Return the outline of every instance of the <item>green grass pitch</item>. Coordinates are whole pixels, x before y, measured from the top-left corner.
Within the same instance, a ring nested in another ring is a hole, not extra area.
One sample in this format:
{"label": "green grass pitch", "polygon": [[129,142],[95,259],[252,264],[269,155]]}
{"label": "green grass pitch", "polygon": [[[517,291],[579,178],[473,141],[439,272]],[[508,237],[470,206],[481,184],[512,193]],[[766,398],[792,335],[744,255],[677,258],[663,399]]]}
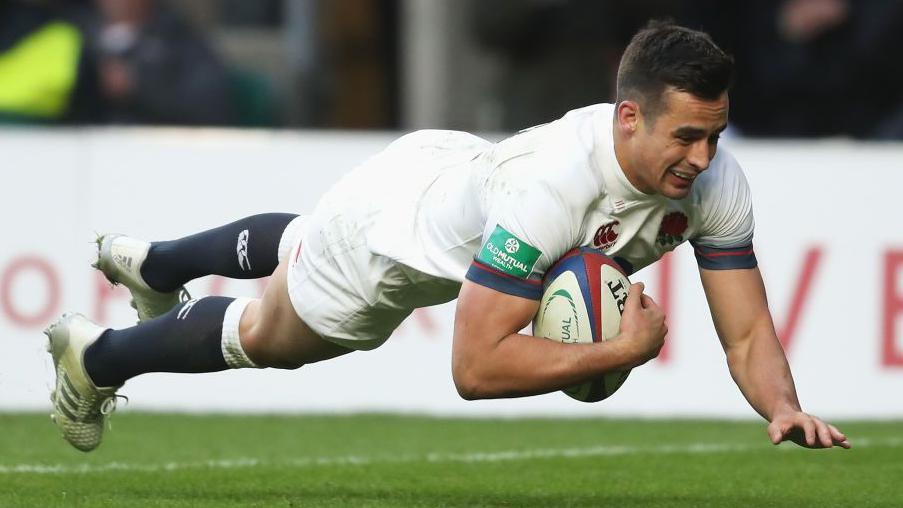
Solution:
{"label": "green grass pitch", "polygon": [[853,442],[854,450],[807,451],[791,445],[771,446],[766,439],[764,423],[684,420],[552,419],[453,419],[383,415],[317,416],[252,416],[145,414],[126,411],[115,415],[102,447],[88,455],[75,451],[62,441],[45,414],[0,414],[0,507],[102,506],[119,507],[475,506],[550,507],[577,506],[820,506],[903,506],[903,422],[846,422],[841,425]]}

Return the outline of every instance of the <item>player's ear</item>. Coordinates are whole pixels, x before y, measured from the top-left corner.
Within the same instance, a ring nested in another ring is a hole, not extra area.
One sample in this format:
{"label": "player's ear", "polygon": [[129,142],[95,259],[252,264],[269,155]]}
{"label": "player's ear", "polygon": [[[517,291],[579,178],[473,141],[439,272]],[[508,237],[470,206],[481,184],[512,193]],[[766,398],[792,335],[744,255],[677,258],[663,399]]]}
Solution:
{"label": "player's ear", "polygon": [[625,100],[617,104],[616,111],[619,128],[627,135],[631,135],[637,131],[640,119],[640,114],[639,105],[636,101]]}

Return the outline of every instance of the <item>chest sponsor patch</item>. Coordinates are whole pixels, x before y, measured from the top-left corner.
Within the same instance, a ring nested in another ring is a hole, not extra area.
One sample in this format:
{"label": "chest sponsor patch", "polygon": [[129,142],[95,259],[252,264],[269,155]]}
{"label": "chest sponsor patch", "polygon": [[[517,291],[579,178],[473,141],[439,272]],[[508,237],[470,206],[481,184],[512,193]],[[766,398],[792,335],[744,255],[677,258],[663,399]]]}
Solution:
{"label": "chest sponsor patch", "polygon": [[495,229],[482,247],[477,257],[480,262],[504,273],[520,279],[527,279],[531,273],[535,264],[538,260],[542,253],[537,249],[501,227],[497,225]]}

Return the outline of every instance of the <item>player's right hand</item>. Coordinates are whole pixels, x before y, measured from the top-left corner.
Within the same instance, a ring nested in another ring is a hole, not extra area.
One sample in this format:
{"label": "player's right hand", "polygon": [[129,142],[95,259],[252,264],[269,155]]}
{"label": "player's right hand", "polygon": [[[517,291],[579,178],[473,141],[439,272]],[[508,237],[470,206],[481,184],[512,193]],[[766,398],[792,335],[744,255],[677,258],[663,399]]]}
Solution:
{"label": "player's right hand", "polygon": [[628,349],[628,355],[635,360],[634,366],[641,365],[658,356],[660,351],[664,344],[664,338],[668,331],[665,322],[665,316],[664,312],[651,297],[643,293],[645,287],[643,283],[633,283],[630,287],[624,310],[621,317],[620,332],[619,337]]}

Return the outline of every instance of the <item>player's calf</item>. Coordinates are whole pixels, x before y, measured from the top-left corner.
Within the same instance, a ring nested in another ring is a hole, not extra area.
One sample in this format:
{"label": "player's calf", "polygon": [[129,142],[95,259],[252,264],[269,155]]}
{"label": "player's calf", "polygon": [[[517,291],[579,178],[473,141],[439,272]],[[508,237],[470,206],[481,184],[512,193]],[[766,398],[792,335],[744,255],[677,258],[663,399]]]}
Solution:
{"label": "player's calf", "polygon": [[193,279],[212,274],[238,279],[253,279],[271,275],[278,265],[280,245],[284,232],[295,219],[301,220],[298,215],[283,213],[266,213],[250,216],[222,226],[175,240],[152,243],[145,263],[140,270],[149,284],[161,291],[170,291]]}
{"label": "player's calf", "polygon": [[190,299],[183,285],[196,278],[213,274],[240,279],[252,279],[272,275],[289,243],[303,228],[303,218],[293,214],[279,213],[267,213],[250,216],[223,226],[171,241],[149,242],[117,234],[107,234],[98,238],[98,258],[94,266],[102,272],[111,283],[125,285],[132,294],[132,304],[138,312],[140,322],[162,315],[180,303]]}
{"label": "player's calf", "polygon": [[251,300],[215,296],[191,300],[185,302],[163,315],[130,328],[104,331],[97,341],[85,350],[84,361],[87,374],[100,386],[121,385],[127,380],[144,373],[155,372],[204,373],[236,368],[257,367],[243,352],[238,337],[238,326],[242,311]]}

